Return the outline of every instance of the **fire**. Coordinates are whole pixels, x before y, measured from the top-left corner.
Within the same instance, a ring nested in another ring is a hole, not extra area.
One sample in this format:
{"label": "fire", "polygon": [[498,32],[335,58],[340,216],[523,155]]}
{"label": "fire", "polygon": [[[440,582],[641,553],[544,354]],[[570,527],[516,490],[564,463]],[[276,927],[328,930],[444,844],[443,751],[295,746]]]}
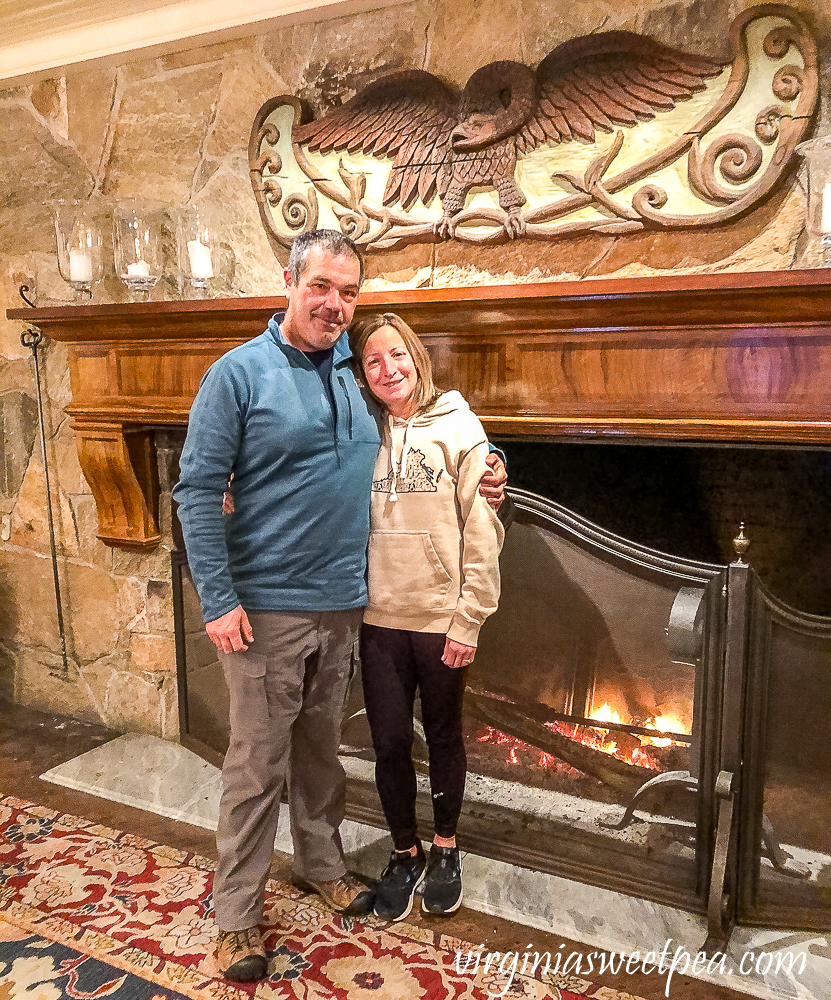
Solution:
{"label": "fire", "polygon": [[[677,717],[669,716],[662,716],[646,721],[644,728],[656,730],[658,732],[672,732],[679,733],[684,732],[684,722]],[[643,736],[640,741],[645,745],[652,745],[660,747],[666,747],[672,745],[673,741],[670,738],[648,737]]]}
{"label": "fire", "polygon": [[[568,722],[545,722],[547,728],[576,742],[608,754],[621,760],[657,772],[667,770],[666,758],[661,749],[675,745],[676,741],[664,733],[686,733],[687,725],[683,719],[670,715],[660,715],[646,720],[634,719],[624,722],[619,712],[605,701],[588,716],[598,726]],[[505,764],[513,767],[532,762],[546,769],[565,766],[558,758],[487,725],[476,734],[479,742],[503,747]],[[655,732],[655,736],[604,728],[603,723],[631,726]]]}
{"label": "fire", "polygon": [[613,711],[606,701],[603,706],[590,714],[589,718],[599,721],[618,723],[622,721],[617,711]]}
{"label": "fire", "polygon": [[[599,723],[597,727],[566,722],[546,722],[545,726],[558,734],[629,763],[638,765],[658,772],[666,770],[666,765],[653,750],[672,746],[676,742],[663,733],[685,733],[686,725],[682,719],[667,714],[648,719],[643,723],[632,718],[626,724],[617,710],[605,701],[602,706],[594,709],[588,718]],[[540,767],[547,768],[557,765],[557,758],[489,726],[484,726],[477,738],[480,742],[503,746],[506,752],[505,764],[519,765],[531,755],[538,758]],[[656,732],[655,736],[622,732],[603,728],[602,723],[636,726]]]}
{"label": "fire", "polygon": [[[642,727],[661,733],[685,733],[685,723],[678,717],[667,715],[648,719]],[[607,701],[600,708],[594,710],[588,718],[602,722],[622,723],[622,719],[618,712],[610,707]],[[655,737],[640,735],[640,741],[643,746],[667,747],[673,745],[673,739],[666,737]],[[635,720],[629,720],[631,724]]]}

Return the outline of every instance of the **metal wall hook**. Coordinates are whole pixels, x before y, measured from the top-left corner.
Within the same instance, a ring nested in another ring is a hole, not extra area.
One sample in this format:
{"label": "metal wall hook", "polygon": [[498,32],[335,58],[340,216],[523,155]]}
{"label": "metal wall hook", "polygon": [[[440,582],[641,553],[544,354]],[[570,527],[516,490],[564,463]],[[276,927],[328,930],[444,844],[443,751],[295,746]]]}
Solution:
{"label": "metal wall hook", "polygon": [[18,291],[20,296],[26,304],[30,307],[35,308],[35,303],[30,300],[26,294],[28,292],[32,289],[26,284],[20,284]]}
{"label": "metal wall hook", "polygon": [[[51,555],[58,627],[62,660],[62,666],[58,669],[50,669],[50,675],[60,680],[68,680],[69,671],[58,566],[47,453],[38,350],[45,338],[38,327],[32,326],[21,335],[21,344],[32,351],[34,363],[39,425],[39,433],[44,474]],[[29,290],[24,284],[21,288],[21,296],[25,298],[23,290]]]}

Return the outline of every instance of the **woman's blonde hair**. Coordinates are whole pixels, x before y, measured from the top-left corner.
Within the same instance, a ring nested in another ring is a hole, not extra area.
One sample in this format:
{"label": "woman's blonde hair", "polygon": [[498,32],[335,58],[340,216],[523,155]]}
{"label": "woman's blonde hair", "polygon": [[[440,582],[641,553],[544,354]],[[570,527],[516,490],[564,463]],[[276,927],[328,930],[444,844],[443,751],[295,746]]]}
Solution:
{"label": "woman's blonde hair", "polygon": [[[414,412],[422,411],[430,407],[441,394],[433,382],[432,367],[431,361],[426,349],[414,331],[401,317],[393,313],[383,313],[360,317],[353,322],[348,333],[349,345],[359,372],[365,385],[369,388],[363,365],[363,354],[369,339],[375,332],[385,326],[391,326],[399,333],[413,361],[417,379],[416,386],[413,392]],[[383,402],[369,389],[374,398],[383,406]]]}

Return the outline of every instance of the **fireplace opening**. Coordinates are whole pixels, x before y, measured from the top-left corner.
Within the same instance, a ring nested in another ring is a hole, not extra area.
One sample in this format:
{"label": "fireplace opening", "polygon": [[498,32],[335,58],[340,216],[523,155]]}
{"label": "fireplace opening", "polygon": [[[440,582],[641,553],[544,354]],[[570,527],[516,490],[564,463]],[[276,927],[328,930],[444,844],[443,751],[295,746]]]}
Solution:
{"label": "fireplace opening", "polygon": [[729,563],[734,557],[732,540],[742,521],[752,542],[747,558],[770,591],[793,608],[816,615],[831,615],[831,531],[831,448],[790,445],[675,443],[616,440],[498,438],[494,439],[507,455],[511,485],[545,496],[610,531],[657,550],[704,562]]}
{"label": "fireplace opening", "polygon": [[[705,714],[719,677],[724,567],[681,560],[635,545],[534,494],[512,489],[515,511],[500,561],[504,584],[499,610],[484,624],[466,692],[464,725],[469,777],[459,835],[469,849],[539,870],[568,875],[695,908],[705,885],[709,853],[710,774],[704,751]],[[341,749],[358,817],[379,820],[371,784],[373,753],[359,694],[354,689]],[[428,836],[431,818],[426,746],[417,725],[414,754],[421,772],[419,817]]]}

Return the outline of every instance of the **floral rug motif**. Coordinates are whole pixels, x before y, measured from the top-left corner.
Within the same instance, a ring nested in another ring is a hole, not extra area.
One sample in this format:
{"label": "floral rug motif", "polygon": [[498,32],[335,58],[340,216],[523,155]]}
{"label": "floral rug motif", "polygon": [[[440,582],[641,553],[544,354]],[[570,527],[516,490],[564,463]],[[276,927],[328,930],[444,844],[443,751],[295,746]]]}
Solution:
{"label": "floral rug motif", "polygon": [[20,929],[0,918],[0,997],[10,1000],[55,1000],[66,997],[76,1000],[88,1000],[106,997],[110,1000],[186,1000],[181,994],[161,990],[154,984],[73,949]]}
{"label": "floral rug motif", "polygon": [[488,1000],[498,995],[531,1000],[638,1000],[627,994],[574,977],[500,973],[498,966],[465,960],[477,951],[471,945],[434,930],[406,924],[391,925],[371,917],[359,921],[334,914],[319,898],[276,880],[268,882],[263,935],[269,961],[267,980],[254,984],[231,984],[220,977],[214,949],[215,927],[212,900],[212,861],[11,797],[0,797],[0,999],[54,1000],[64,995],[87,1000],[105,996],[120,1000],[278,1000]]}

